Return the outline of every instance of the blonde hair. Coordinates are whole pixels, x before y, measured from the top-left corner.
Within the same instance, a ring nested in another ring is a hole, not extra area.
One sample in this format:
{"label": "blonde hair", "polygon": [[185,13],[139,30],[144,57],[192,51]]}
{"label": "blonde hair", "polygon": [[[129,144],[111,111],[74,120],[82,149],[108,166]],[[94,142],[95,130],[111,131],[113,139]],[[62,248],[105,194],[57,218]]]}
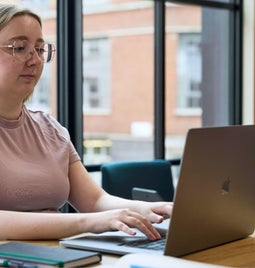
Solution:
{"label": "blonde hair", "polygon": [[[0,31],[15,17],[17,16],[28,15],[36,19],[39,23],[42,28],[42,23],[41,19],[38,15],[34,13],[30,10],[21,6],[4,2],[0,2]],[[22,101],[25,102],[27,101],[31,98],[32,94],[31,94]]]}
{"label": "blonde hair", "polygon": [[17,16],[24,15],[28,15],[34,17],[39,23],[42,28],[42,24],[41,19],[38,15],[34,13],[30,10],[24,7],[17,5],[4,2],[0,2],[0,30],[6,26],[9,23],[11,19]]}

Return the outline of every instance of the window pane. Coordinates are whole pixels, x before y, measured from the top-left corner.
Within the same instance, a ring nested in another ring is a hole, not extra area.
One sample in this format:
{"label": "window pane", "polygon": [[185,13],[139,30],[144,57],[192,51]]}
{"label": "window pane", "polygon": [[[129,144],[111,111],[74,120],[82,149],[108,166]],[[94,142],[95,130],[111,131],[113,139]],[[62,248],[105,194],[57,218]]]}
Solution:
{"label": "window pane", "polygon": [[202,63],[201,40],[201,8],[196,6],[169,4],[166,7],[166,124],[165,157],[169,159],[177,157],[181,157],[183,149],[186,134],[188,129],[192,127],[201,127],[201,112],[202,92],[201,88],[202,80]]}
{"label": "window pane", "polygon": [[83,88],[83,94],[84,98],[83,100],[84,112],[89,114],[100,111],[110,111],[110,49],[109,38],[89,38],[84,40],[84,44],[83,53],[84,56],[83,61],[84,79]]}
{"label": "window pane", "polygon": [[167,4],[166,15],[166,135],[165,145],[166,147],[166,158],[181,157],[186,136],[188,129],[204,126],[229,125],[229,97],[231,93],[229,88],[230,71],[229,56],[231,49],[229,46],[230,30],[230,12],[223,9],[207,8],[203,8],[198,6],[180,5],[175,5]]}
{"label": "window pane", "polygon": [[127,1],[114,1],[103,1],[105,5],[93,5],[93,10],[89,1],[83,1],[84,21],[84,40],[83,53],[84,79],[83,83],[84,141],[84,163],[89,164],[120,160],[153,159],[153,96],[154,89],[153,80],[153,38],[154,32],[153,28],[154,22],[153,1]]}
{"label": "window pane", "polygon": [[203,126],[226,125],[230,125],[230,97],[233,93],[234,88],[230,88],[231,78],[234,79],[234,75],[231,71],[233,66],[231,66],[230,61],[231,50],[233,51],[234,40],[230,40],[231,35],[230,30],[234,25],[231,25],[230,12],[225,10],[203,8],[202,11],[202,40],[203,74],[202,84],[203,92]]}
{"label": "window pane", "polygon": [[177,82],[178,80],[177,90],[178,98],[177,109],[188,109],[201,108],[201,93],[202,71],[201,48],[201,33],[180,33],[178,37],[177,65]]}

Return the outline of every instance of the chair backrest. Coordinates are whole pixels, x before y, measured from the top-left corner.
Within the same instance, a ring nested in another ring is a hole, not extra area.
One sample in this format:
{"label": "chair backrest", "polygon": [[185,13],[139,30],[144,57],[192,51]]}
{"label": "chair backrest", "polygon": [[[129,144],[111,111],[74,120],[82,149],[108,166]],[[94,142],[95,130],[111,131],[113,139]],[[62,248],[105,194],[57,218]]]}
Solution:
{"label": "chair backrest", "polygon": [[172,174],[170,161],[166,160],[153,160],[151,161],[143,161],[121,162],[115,162],[111,163],[103,164],[101,168],[102,176],[102,187],[110,194],[125,198],[132,199],[132,194],[131,196],[132,188],[135,187],[144,188],[157,191],[165,201],[172,201],[173,199],[174,190]]}

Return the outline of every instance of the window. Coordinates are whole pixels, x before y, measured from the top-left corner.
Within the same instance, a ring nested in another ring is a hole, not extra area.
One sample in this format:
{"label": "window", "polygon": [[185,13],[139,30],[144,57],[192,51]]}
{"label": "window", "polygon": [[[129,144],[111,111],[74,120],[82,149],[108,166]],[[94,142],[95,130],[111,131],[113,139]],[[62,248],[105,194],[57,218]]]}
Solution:
{"label": "window", "polygon": [[196,109],[201,108],[201,93],[202,71],[201,44],[201,34],[184,33],[180,33],[179,36],[178,45],[177,68],[178,84],[177,89],[178,99],[178,103],[177,105],[179,110],[184,109]]}
{"label": "window", "polygon": [[[88,7],[91,2],[83,1],[83,35],[84,39],[83,50],[83,134],[86,164],[95,163],[100,163],[101,159],[108,159],[108,161],[150,159],[156,157],[171,158],[177,156],[181,156],[187,131],[191,128],[220,125],[240,124],[241,106],[241,51],[242,36],[240,32],[241,26],[240,14],[242,1],[195,1],[189,0],[169,1],[163,5],[166,17],[164,33],[166,54],[159,65],[154,67],[155,29],[160,26],[159,21],[155,21],[154,10],[165,1],[131,1],[115,0],[105,2],[101,6],[102,1],[94,1],[95,8]],[[164,83],[163,82],[165,107],[163,111],[154,107],[155,98],[154,93],[154,70],[164,65]],[[154,138],[156,115],[161,113],[166,122],[160,124],[165,126],[164,132],[159,133],[161,139]],[[155,143],[162,143],[166,151],[156,155],[154,151]],[[98,162],[94,159],[99,155]],[[109,146],[105,147],[106,140]]]}
{"label": "window", "polygon": [[165,57],[166,61],[166,115],[165,158],[181,157],[182,155],[186,134],[189,129],[209,126],[230,125],[240,123],[240,117],[235,115],[241,114],[240,105],[241,98],[239,98],[241,89],[240,79],[241,79],[240,52],[241,37],[239,32],[241,20],[238,20],[239,16],[234,13],[239,11],[233,5],[231,1],[223,5],[223,1],[210,1],[207,7],[207,1],[201,1],[201,6],[194,1],[181,1],[170,1],[165,5],[166,19],[166,53]]}
{"label": "window", "polygon": [[84,76],[83,89],[83,109],[85,113],[102,112],[107,112],[110,108],[110,52],[109,43],[108,39],[104,38],[98,38],[96,39],[85,39],[84,41],[83,56],[84,54],[83,67]]}
{"label": "window", "polygon": [[114,0],[105,5],[100,5],[91,10],[85,0],[83,8],[84,13],[83,78],[83,84],[84,152],[84,161],[86,165],[110,161],[152,159],[153,155],[153,42],[153,3],[149,1],[132,1]]}

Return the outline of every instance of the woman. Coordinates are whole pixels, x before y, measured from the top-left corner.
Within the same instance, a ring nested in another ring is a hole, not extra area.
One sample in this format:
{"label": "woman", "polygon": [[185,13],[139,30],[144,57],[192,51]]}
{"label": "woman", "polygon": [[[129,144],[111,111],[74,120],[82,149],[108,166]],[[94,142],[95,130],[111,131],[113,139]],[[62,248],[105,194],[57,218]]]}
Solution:
{"label": "woman", "polygon": [[[150,222],[160,223],[163,219],[163,214],[171,214],[172,204],[165,202],[152,203],[139,201],[125,200],[108,194],[93,181],[84,167],[70,140],[68,132],[58,122],[48,115],[39,111],[29,111],[24,104],[31,95],[41,75],[44,62],[51,62],[54,52],[54,46],[50,44],[45,44],[42,34],[41,21],[37,15],[26,9],[10,4],[0,3],[0,10],[0,148],[0,239],[56,239],[86,232],[98,233],[111,230],[121,230],[131,235],[135,235],[134,227],[138,228],[152,241],[161,237]],[[67,202],[73,205],[79,213],[58,213],[58,209]]]}

